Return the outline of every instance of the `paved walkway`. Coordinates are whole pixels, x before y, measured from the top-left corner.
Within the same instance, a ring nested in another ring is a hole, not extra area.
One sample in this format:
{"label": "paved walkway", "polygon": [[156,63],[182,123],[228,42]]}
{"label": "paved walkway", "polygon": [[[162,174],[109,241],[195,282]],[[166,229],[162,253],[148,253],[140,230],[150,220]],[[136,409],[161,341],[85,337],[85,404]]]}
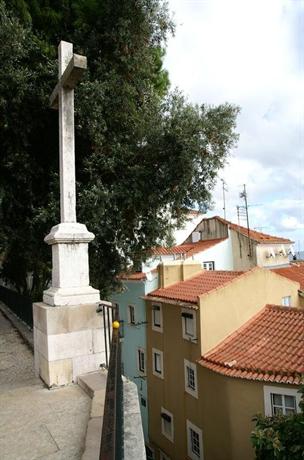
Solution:
{"label": "paved walkway", "polygon": [[51,390],[46,389],[41,380],[35,377],[32,352],[25,343],[17,331],[0,311],[0,460],[80,460],[83,448],[91,404],[91,400],[77,385]]}

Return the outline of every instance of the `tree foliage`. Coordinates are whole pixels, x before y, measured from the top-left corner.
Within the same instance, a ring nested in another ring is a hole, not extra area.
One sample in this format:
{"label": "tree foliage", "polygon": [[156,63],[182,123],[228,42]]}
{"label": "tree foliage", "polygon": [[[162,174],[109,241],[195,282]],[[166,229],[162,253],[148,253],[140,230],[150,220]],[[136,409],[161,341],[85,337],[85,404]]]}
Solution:
{"label": "tree foliage", "polygon": [[304,460],[304,415],[303,411],[304,407],[304,386],[300,391],[302,395],[302,399],[300,405],[303,412],[287,416],[279,415],[272,417],[265,417],[258,415],[255,417],[256,425],[251,437],[253,446],[254,446],[256,455],[256,460]]}
{"label": "tree foliage", "polygon": [[170,215],[178,224],[184,220],[186,208],[196,205],[206,208],[210,203],[210,194],[217,174],[238,138],[235,131],[238,108],[227,103],[219,106],[191,105],[178,90],[169,92],[168,73],[162,69],[162,62],[166,38],[173,28],[166,5],[158,0],[117,1],[79,0],[75,1],[61,0],[6,0],[6,5],[0,0],[1,42],[0,55],[3,65],[0,70],[0,112],[1,128],[0,139],[3,152],[0,162],[1,187],[0,191],[2,236],[1,249],[4,254],[3,275],[21,291],[27,290],[26,276],[31,271],[34,275],[33,296],[38,298],[50,275],[50,251],[43,241],[43,237],[59,220],[58,161],[58,114],[49,110],[48,98],[56,82],[57,75],[56,60],[57,46],[60,38],[75,43],[75,51],[88,57],[88,73],[75,92],[76,160],[77,182],[77,219],[97,235],[90,247],[90,265],[93,284],[104,292],[112,286],[114,277],[131,260],[136,263],[144,258],[147,250],[170,234]]}

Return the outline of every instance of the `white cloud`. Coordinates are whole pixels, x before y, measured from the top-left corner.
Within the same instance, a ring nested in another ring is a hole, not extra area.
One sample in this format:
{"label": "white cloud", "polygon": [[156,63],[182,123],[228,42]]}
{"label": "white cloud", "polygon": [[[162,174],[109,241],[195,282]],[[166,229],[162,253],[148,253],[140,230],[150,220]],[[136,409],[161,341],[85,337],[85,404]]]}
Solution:
{"label": "white cloud", "polygon": [[[304,13],[304,1],[280,0],[216,0],[194,1],[170,0],[169,5],[171,10],[175,11],[176,36],[169,40],[165,65],[168,69],[172,87],[177,86],[186,93],[192,102],[218,104],[226,101],[240,105],[242,110],[238,120],[239,144],[225,169],[220,175],[225,179],[229,191],[226,195],[228,218],[236,221],[236,205],[242,204],[239,195],[244,182],[247,186],[249,203],[260,205],[249,208],[252,226],[263,227],[265,232],[281,234],[304,241],[304,104],[304,42],[303,35]],[[215,212],[223,214],[222,190],[220,181],[214,190]]]}

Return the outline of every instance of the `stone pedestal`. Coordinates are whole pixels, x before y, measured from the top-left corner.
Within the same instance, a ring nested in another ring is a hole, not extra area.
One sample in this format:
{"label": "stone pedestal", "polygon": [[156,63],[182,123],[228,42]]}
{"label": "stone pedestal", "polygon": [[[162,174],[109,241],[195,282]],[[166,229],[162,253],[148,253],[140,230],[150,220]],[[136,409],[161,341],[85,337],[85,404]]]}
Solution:
{"label": "stone pedestal", "polygon": [[52,286],[44,292],[43,299],[44,303],[55,306],[88,304],[100,301],[99,291],[93,288],[89,284],[88,243],[94,239],[94,234],[88,231],[84,224],[76,223],[62,223],[52,228],[50,234],[46,236],[45,242],[52,246]]}
{"label": "stone pedestal", "polygon": [[37,373],[49,387],[68,384],[77,381],[78,375],[97,370],[101,364],[105,363],[105,352],[104,335],[102,319],[96,312],[100,298],[99,291],[91,287],[89,281],[88,243],[94,239],[94,235],[88,231],[85,225],[77,223],[61,223],[52,228],[50,234],[44,239],[52,248],[52,286],[43,293],[43,303],[35,303],[33,307],[35,367]]}
{"label": "stone pedestal", "polygon": [[34,303],[33,308],[34,330],[35,364],[36,372],[44,381],[49,387],[70,384],[68,383],[76,382],[79,375],[99,369],[100,365],[105,363],[105,351],[103,321],[102,316],[96,313],[97,304],[55,307],[47,305],[44,303]]}

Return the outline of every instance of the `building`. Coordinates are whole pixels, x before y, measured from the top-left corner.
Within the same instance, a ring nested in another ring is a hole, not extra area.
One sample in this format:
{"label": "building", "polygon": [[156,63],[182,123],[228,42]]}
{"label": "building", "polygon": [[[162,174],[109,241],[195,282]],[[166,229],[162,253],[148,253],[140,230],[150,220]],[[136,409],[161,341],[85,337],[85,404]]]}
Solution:
{"label": "building", "polygon": [[202,268],[209,270],[233,270],[233,257],[229,240],[228,238],[215,238],[217,239],[204,240],[193,242],[184,243],[170,248],[160,247],[153,248],[152,252],[153,256],[153,267],[157,267],[161,261],[165,263],[176,260],[184,260],[189,259],[200,263]]}
{"label": "building", "polygon": [[233,270],[247,270],[255,266],[265,267],[266,268],[283,267],[289,265],[289,259],[288,255],[291,250],[292,241],[288,239],[274,236],[252,230],[228,221],[220,217],[216,216],[202,219],[195,229],[186,239],[183,243],[187,243],[225,238],[228,238],[227,251],[227,257],[232,257],[233,261]]}
{"label": "building", "polygon": [[304,263],[302,262],[291,262],[290,266],[282,268],[274,269],[273,271],[280,275],[285,277],[291,280],[299,282],[300,286],[300,288],[298,292],[299,296],[299,298],[300,306],[304,307]]}
{"label": "building", "polygon": [[[263,268],[255,268],[247,272],[237,271],[201,271],[200,264],[175,262],[160,268],[160,288],[146,296],[148,326],[147,331],[147,369],[149,420],[149,441],[157,460],[189,458],[193,460],[234,460],[243,459],[250,460],[253,456],[249,438],[252,416],[260,410],[264,409],[264,399],[258,399],[264,392],[254,388],[247,402],[246,389],[242,390],[242,385],[254,386],[262,383],[237,376],[239,369],[235,370],[237,378],[233,378],[233,372],[227,375],[210,368],[205,364],[213,358],[212,351],[230,336],[234,338],[237,333],[244,341],[243,347],[246,351],[247,335],[238,329],[264,311],[266,304],[283,304],[288,296],[292,306],[298,307],[299,303],[298,293],[299,283],[285,278]],[[238,364],[234,356],[224,361],[229,371]],[[261,342],[256,343],[257,349],[264,346],[265,338],[261,337]],[[248,341],[254,357],[253,341]],[[243,428],[238,435],[236,427]],[[245,365],[246,355],[240,364]],[[256,374],[253,368],[252,375]]]}
{"label": "building", "polygon": [[[192,419],[200,427],[204,427],[202,438],[202,449],[206,454],[204,459],[223,460],[253,460],[254,456],[250,441],[250,434],[253,427],[252,416],[258,413],[268,416],[279,414],[289,415],[300,411],[299,402],[300,402],[299,385],[304,382],[304,310],[273,305],[268,305],[244,325],[204,356],[198,363],[198,391],[202,396],[202,401]],[[224,427],[214,436],[215,425]]]}
{"label": "building", "polygon": [[147,392],[146,369],[146,331],[147,323],[145,303],[143,297],[151,291],[155,290],[158,286],[158,275],[157,271],[153,271],[146,274],[142,272],[136,273],[125,274],[121,276],[122,288],[120,292],[113,293],[111,297],[111,301],[119,305],[119,313],[123,339],[121,344],[122,356],[123,374],[137,385],[144,434],[146,443],[148,440],[148,415]]}

